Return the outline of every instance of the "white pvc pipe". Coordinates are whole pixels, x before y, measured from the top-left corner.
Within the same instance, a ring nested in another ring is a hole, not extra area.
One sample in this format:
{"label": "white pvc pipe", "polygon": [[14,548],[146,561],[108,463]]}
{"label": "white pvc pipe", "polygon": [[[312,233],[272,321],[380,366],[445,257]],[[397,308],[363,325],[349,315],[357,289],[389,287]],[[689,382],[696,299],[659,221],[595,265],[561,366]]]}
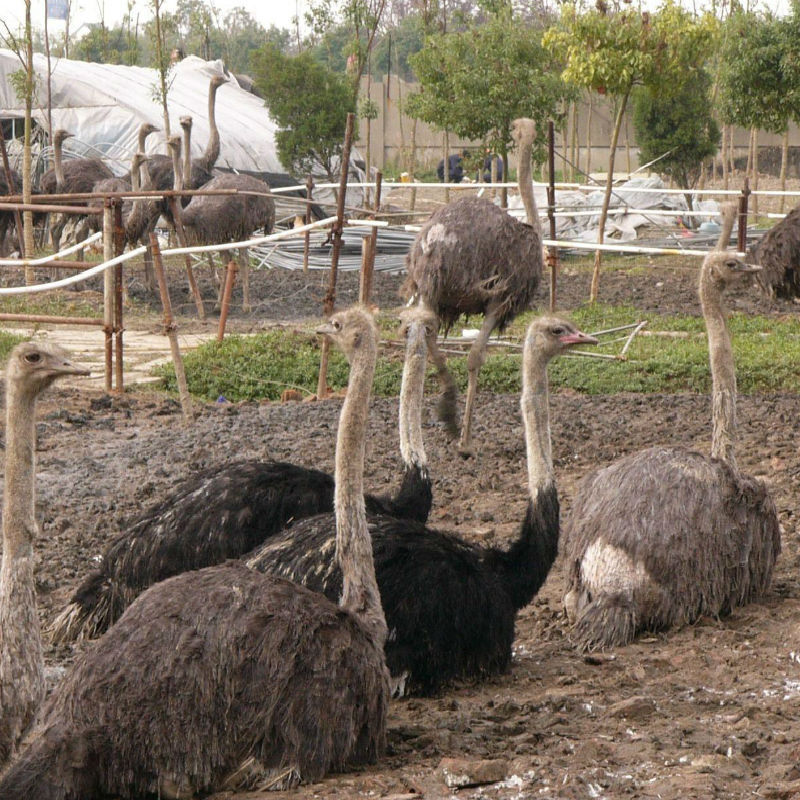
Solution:
{"label": "white pvc pipe", "polygon": [[45,265],[54,260],[60,259],[65,256],[84,248],[102,237],[102,231],[98,231],[79,243],[53,254],[35,259],[0,259],[0,265],[5,266],[36,266]]}

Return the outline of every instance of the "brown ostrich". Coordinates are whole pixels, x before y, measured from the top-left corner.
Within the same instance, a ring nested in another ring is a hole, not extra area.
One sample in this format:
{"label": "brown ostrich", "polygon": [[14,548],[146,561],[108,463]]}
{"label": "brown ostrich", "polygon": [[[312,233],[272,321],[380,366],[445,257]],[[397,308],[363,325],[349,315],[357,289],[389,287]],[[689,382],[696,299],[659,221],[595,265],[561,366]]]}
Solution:
{"label": "brown ostrich", "polygon": [[370,314],[358,307],[333,315],[321,331],[347,354],[352,370],[337,432],[335,506],[337,518],[336,556],[345,578],[339,605],[295,583],[263,575],[233,562],[192,572],[158,583],[142,595],[95,645],[81,656],[45,705],[30,744],[0,782],[0,796],[5,800],[92,800],[117,795],[128,797],[188,797],[244,787],[281,788],[322,778],[326,773],[374,761],[384,749],[389,679],[382,650],[387,630],[376,583],[363,500],[363,469],[368,408],[377,354],[377,329]]}
{"label": "brown ostrich", "polygon": [[[252,192],[257,194],[211,195],[195,195],[182,213],[183,226],[188,244],[219,244],[225,242],[247,240],[255,230],[263,228],[266,236],[273,231],[275,220],[275,205],[272,198],[264,195],[270,191],[269,185],[260,179],[244,174],[223,174],[215,177],[205,184],[201,189],[235,189],[241,192]],[[249,286],[249,254],[247,246],[239,249],[239,264],[242,278],[243,298],[243,310],[248,313],[251,309]],[[209,252],[209,261],[213,264],[213,260]]]}
{"label": "brown ostrich", "polygon": [[[522,117],[511,124],[511,134],[518,148],[519,160],[518,174],[519,188],[527,214],[528,224],[521,223],[488,200],[473,197],[456,200],[433,214],[418,234],[407,258],[408,277],[406,286],[410,294],[436,311],[446,331],[463,314],[483,314],[484,321],[468,356],[468,386],[459,449],[465,456],[472,453],[471,425],[479,371],[485,360],[487,339],[495,329],[503,330],[516,315],[532,306],[542,273],[542,239],[531,177],[531,153],[535,132],[535,122]],[[445,402],[439,410],[451,431],[455,432],[455,405]],[[442,374],[445,399],[455,398],[455,387],[449,374],[445,369]]]}
{"label": "brown ostrich", "polygon": [[[16,170],[10,169],[10,186],[5,170],[0,165],[0,196],[15,195],[22,195],[22,178]],[[11,239],[10,235],[13,230],[16,234],[16,224],[14,212],[10,210],[4,211],[0,210],[0,256],[5,252],[5,243],[7,235]]]}
{"label": "brown ostrich", "polygon": [[66,375],[84,375],[88,372],[72,364],[63,350],[51,345],[28,342],[18,345],[12,352],[6,366],[6,421],[4,506],[2,516],[2,565],[0,569],[0,767],[4,764],[16,748],[38,710],[45,691],[43,654],[40,627],[36,607],[33,545],[37,530],[35,515],[35,489],[36,449],[35,408],[38,395],[59,377]]}
{"label": "brown ostrich", "polygon": [[[133,154],[131,161],[131,168],[127,176],[116,177],[104,179],[95,183],[92,190],[95,194],[104,194],[116,192],[140,191],[141,187],[141,170],[148,157],[140,151]],[[92,214],[87,216],[88,230],[93,231],[103,230],[103,214]],[[127,198],[122,201],[122,222],[125,227],[135,205],[135,201]]]}
{"label": "brown ostrich", "polygon": [[[53,150],[54,166],[43,175],[39,185],[43,194],[68,194],[91,193],[95,184],[99,181],[115,177],[111,170],[99,158],[79,158],[63,161],[63,142],[74,135],[63,129],[57,129],[53,135]],[[51,223],[51,236],[54,248],[58,251],[62,233],[68,221],[67,215],[61,215]],[[72,205],[86,205],[86,200],[72,201]]]}
{"label": "brown ostrich", "polygon": [[749,248],[747,254],[748,261],[760,265],[763,269],[756,274],[756,279],[764,291],[771,297],[776,296],[787,299],[800,298],[800,205],[790,211],[787,216],[776,224],[758,241]]}
{"label": "brown ostrich", "polygon": [[738,471],[735,458],[736,426],[736,383],[732,350],[721,296],[727,286],[755,269],[725,250],[733,224],[734,208],[727,209],[717,250],[707,254],[700,272],[699,293],[707,330],[712,381],[712,412],[713,424],[711,457],[678,447],[654,447],[626,457],[584,479],[573,502],[563,546],[569,573],[564,603],[568,617],[575,623],[574,638],[581,651],[627,644],[639,631],[663,629],[694,621],[703,614],[722,615],[763,595],[769,588],[774,564],[780,550],[780,527],[774,503],[763,483]]}

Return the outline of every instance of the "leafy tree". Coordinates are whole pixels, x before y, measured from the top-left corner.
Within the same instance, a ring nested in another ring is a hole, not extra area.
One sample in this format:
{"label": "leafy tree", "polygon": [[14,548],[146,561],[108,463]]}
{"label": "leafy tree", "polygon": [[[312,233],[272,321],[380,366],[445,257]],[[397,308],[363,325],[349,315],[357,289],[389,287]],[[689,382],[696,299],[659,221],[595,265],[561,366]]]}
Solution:
{"label": "leafy tree", "polygon": [[[701,174],[703,160],[716,153],[721,134],[719,126],[713,117],[710,99],[711,78],[703,68],[692,73],[667,95],[647,87],[640,87],[634,94],[634,113],[633,120],[642,163],[658,160],[654,166],[657,171],[670,177],[680,186],[688,189],[695,186]],[[692,205],[691,194],[687,192],[686,198],[690,209]]]}
{"label": "leafy tree", "polygon": [[[441,129],[450,130],[465,138],[487,140],[492,148],[505,157],[509,140],[510,121],[521,116],[532,117],[544,131],[547,120],[558,115],[559,104],[568,98],[569,90],[552,68],[552,58],[542,46],[539,31],[518,23],[508,6],[504,6],[484,23],[463,32],[430,35],[423,48],[409,60],[420,82],[420,91],[406,101],[406,112]],[[540,137],[533,157],[541,159],[544,153],[544,137]]]}
{"label": "leafy tree", "polygon": [[[586,10],[574,4],[563,5],[560,21],[546,32],[543,42],[553,55],[565,57],[566,67],[562,73],[564,80],[578,87],[606,93],[615,100],[616,112],[610,147],[608,175],[599,224],[599,243],[603,242],[605,222],[612,188],[615,154],[627,104],[634,86],[642,85],[667,95],[688,76],[695,74],[702,65],[713,37],[716,22],[711,15],[698,18],[668,0],[654,14],[627,7],[609,9],[604,2],[598,2],[597,7]],[[590,297],[591,303],[597,299],[602,251],[596,251]]]}
{"label": "leafy tree", "polygon": [[350,84],[344,75],[335,73],[317,62],[308,51],[295,56],[286,56],[273,44],[267,44],[255,53],[252,59],[252,68],[257,87],[262,92],[271,117],[279,127],[275,137],[279,158],[287,169],[299,176],[306,174],[318,165],[322,166],[331,181],[335,180],[334,173],[335,163],[341,152],[348,110],[354,108]]}
{"label": "leafy tree", "polygon": [[423,46],[425,29],[423,18],[420,14],[412,14],[400,20],[397,26],[385,32],[383,36],[377,41],[373,51],[371,62],[372,74],[381,75],[396,71],[402,79],[409,81],[414,80],[415,76],[409,61],[410,57],[421,50]]}

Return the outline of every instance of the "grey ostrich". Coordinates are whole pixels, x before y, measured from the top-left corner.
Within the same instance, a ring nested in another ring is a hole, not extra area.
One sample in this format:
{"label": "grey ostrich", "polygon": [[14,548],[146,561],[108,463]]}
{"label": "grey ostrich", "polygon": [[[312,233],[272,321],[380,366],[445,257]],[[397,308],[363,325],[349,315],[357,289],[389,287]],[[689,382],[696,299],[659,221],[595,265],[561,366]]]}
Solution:
{"label": "grey ostrich", "polygon": [[[487,340],[496,328],[503,330],[516,315],[532,306],[542,273],[542,239],[531,177],[531,152],[535,134],[535,122],[521,117],[511,124],[511,133],[519,152],[518,181],[529,224],[518,221],[488,200],[473,197],[456,200],[433,214],[419,232],[407,258],[407,291],[435,310],[446,330],[463,314],[484,314],[484,321],[468,356],[468,386],[459,449],[464,455],[472,453],[471,425],[479,371],[485,360]],[[455,390],[452,379],[445,369],[442,374],[445,401],[440,410],[451,431],[455,431]]]}
{"label": "grey ostrich", "polygon": [[[16,170],[10,169],[10,185],[8,178],[4,169],[0,165],[0,196],[15,195],[22,194],[22,179],[20,174]],[[12,230],[16,233],[16,225],[15,216],[13,211],[0,211],[0,254],[4,254],[4,246],[6,238]]]}
{"label": "grey ostrich", "polygon": [[65,352],[54,346],[28,342],[18,345],[12,352],[6,365],[6,422],[4,506],[2,516],[2,565],[0,569],[0,767],[14,751],[37,712],[45,691],[43,654],[40,627],[36,608],[33,545],[37,530],[35,515],[35,480],[36,458],[35,406],[38,395],[60,376],[89,373],[69,362]]}
{"label": "grey ostrich", "polygon": [[[112,171],[99,158],[79,158],[63,161],[63,142],[74,135],[63,129],[57,129],[53,135],[53,150],[54,166],[43,175],[40,182],[41,191],[45,194],[74,194],[91,193],[96,183],[101,180],[114,178]],[[54,248],[59,249],[61,235],[68,220],[65,214],[51,224],[51,236]],[[73,205],[86,205],[86,200],[74,201]]]}
{"label": "grey ostrich", "polygon": [[384,749],[389,679],[382,650],[387,628],[376,583],[363,499],[363,473],[367,416],[377,352],[377,330],[371,315],[359,307],[333,315],[321,330],[349,356],[351,371],[347,395],[342,407],[337,435],[335,506],[337,518],[336,556],[345,578],[339,605],[295,583],[257,573],[236,562],[186,573],[149,588],[93,647],[81,655],[43,708],[39,725],[26,749],[0,782],[0,796],[5,800],[92,800],[109,796],[186,798],[244,786],[281,788],[322,778],[326,773],[374,761]]}
{"label": "grey ostrich", "polygon": [[749,248],[747,255],[749,261],[761,266],[762,270],[756,274],[756,279],[764,291],[771,297],[777,296],[788,299],[800,297],[800,205],[790,211],[788,215],[765,233],[763,237]]}
{"label": "grey ostrich", "polygon": [[[242,174],[225,174],[214,177],[200,188],[205,189],[234,189],[240,192],[251,192],[256,194],[212,195],[195,195],[182,213],[183,226],[188,244],[218,244],[226,242],[247,240],[255,230],[263,228],[266,236],[273,231],[275,220],[275,205],[272,197],[263,196],[271,191],[266,182],[251,176]],[[247,246],[239,249],[239,263],[242,277],[243,299],[243,310],[248,313],[251,309],[249,283],[249,254]]]}
{"label": "grey ostrich", "polygon": [[195,160],[199,166],[210,173],[213,169],[219,157],[220,149],[220,142],[219,131],[216,122],[215,108],[216,104],[216,95],[219,88],[229,80],[223,76],[215,76],[210,79],[208,97],[208,118],[210,133],[206,148],[201,157]]}
{"label": "grey ostrich", "polygon": [[[131,161],[131,168],[127,176],[109,178],[98,181],[94,184],[92,191],[97,194],[103,195],[109,193],[139,191],[141,187],[141,170],[148,157],[140,151],[133,154]],[[87,218],[88,227],[90,231],[103,230],[103,214],[90,214]],[[126,197],[122,202],[122,223],[124,228],[134,208],[135,202]]]}
{"label": "grey ostrich", "polygon": [[713,424],[711,457],[679,447],[655,447],[633,454],[587,476],[579,487],[565,531],[563,548],[568,570],[568,585],[563,604],[570,620],[574,622],[574,637],[579,649],[588,650],[626,644],[641,630],[662,629],[694,621],[703,614],[722,615],[763,595],[769,588],[774,564],[780,550],[780,528],[775,506],[764,484],[739,472],[735,458],[736,426],[736,383],[733,356],[722,299],[724,288],[755,269],[725,249],[733,224],[733,209],[726,210],[718,249],[707,255],[700,271],[699,294],[707,329],[712,385],[712,412]]}

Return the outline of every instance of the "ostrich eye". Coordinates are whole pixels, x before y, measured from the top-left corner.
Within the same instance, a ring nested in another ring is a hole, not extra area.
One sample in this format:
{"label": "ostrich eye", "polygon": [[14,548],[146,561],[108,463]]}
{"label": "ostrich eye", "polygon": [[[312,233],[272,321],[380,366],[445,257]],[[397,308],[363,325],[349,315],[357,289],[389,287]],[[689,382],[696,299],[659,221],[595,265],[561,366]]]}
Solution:
{"label": "ostrich eye", "polygon": [[552,329],[553,334],[557,336],[561,336],[562,335],[566,332],[565,328],[561,327],[562,326],[557,326]]}
{"label": "ostrich eye", "polygon": [[338,319],[334,319],[333,321],[332,319],[332,325],[335,330],[338,331],[341,329],[341,324]]}
{"label": "ostrich eye", "polygon": [[41,359],[41,353],[30,353],[25,356],[25,361],[28,363],[38,363]]}
{"label": "ostrich eye", "polygon": [[726,266],[730,269],[734,269],[738,266],[738,261],[734,259],[728,259],[730,260],[726,261]]}

